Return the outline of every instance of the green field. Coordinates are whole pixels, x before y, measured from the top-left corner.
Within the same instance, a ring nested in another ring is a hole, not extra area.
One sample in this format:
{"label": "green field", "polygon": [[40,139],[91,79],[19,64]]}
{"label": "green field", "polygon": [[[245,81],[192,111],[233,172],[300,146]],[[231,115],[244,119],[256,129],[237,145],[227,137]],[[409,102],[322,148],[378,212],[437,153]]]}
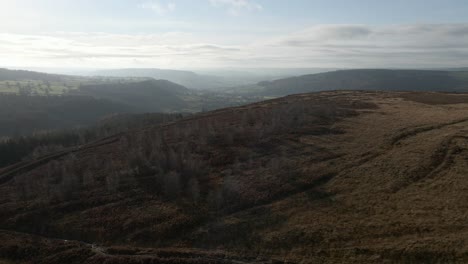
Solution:
{"label": "green field", "polygon": [[9,93],[33,95],[60,95],[76,89],[83,85],[91,85],[107,83],[119,83],[132,82],[142,80],[142,78],[121,78],[99,77],[75,77],[72,76],[61,79],[60,81],[27,80],[6,80],[0,81],[0,93]]}
{"label": "green field", "polygon": [[0,81],[0,92],[7,93],[22,93],[38,95],[53,94],[61,94],[70,89],[77,89],[79,86],[72,82],[48,82],[33,80],[23,80],[19,81]]}

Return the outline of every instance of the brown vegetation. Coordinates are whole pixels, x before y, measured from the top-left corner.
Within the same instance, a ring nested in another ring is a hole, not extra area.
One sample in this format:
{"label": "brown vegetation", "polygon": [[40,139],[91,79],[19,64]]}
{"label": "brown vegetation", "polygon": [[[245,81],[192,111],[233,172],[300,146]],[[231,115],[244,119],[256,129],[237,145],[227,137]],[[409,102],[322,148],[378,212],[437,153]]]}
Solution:
{"label": "brown vegetation", "polygon": [[[0,239],[9,242],[0,244],[0,259],[31,261],[23,251],[23,247],[42,251],[34,258],[74,256],[68,263],[128,263],[157,263],[161,248],[171,248],[167,254],[181,263],[195,263],[197,249],[204,249],[199,263],[230,261],[250,262],[255,258],[295,262],[362,263],[403,262],[442,262],[467,261],[466,234],[466,217],[468,137],[468,100],[464,101],[454,95],[349,91],[296,95],[241,107],[224,109],[197,115],[174,122],[125,133],[0,171],[0,224],[4,230],[40,235],[39,245],[24,234],[2,232]],[[63,239],[85,242],[73,242],[72,253],[61,243]],[[43,251],[41,242],[54,247],[53,252]],[[96,244],[108,253],[93,249],[89,244]],[[440,103],[441,98],[449,98],[446,103]]]}

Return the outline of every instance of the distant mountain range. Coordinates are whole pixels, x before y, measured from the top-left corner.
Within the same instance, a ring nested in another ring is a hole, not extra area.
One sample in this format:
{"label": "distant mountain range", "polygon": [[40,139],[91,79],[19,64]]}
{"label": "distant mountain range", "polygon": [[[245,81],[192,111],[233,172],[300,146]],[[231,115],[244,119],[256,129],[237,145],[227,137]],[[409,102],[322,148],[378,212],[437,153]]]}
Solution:
{"label": "distant mountain range", "polygon": [[259,93],[266,96],[282,96],[292,94],[330,90],[371,90],[394,91],[423,91],[468,92],[468,71],[446,71],[424,70],[401,70],[367,69],[360,69],[356,70],[342,70],[330,72],[306,75],[270,81],[259,82],[258,85],[263,88]]}

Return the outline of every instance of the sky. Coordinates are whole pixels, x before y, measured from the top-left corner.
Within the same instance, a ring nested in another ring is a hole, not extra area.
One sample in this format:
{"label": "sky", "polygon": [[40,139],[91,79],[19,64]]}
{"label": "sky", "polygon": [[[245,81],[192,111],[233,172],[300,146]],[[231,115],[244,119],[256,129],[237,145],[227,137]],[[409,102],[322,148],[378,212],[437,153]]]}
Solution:
{"label": "sky", "polygon": [[107,68],[146,68],[151,67],[176,69],[193,68],[233,68],[254,67],[269,68],[413,68],[468,67],[468,1],[464,0],[212,0],[0,0],[0,66],[7,67]]}

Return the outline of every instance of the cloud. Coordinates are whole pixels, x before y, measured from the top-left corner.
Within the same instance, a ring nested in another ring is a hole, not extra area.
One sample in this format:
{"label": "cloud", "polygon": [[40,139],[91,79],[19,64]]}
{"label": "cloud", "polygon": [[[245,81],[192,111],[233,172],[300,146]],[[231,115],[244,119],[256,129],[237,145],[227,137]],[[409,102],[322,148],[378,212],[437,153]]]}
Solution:
{"label": "cloud", "polygon": [[[290,58],[286,58],[285,62],[292,58],[302,58],[302,63],[309,61],[317,65],[325,65],[337,67],[426,67],[465,66],[468,59],[468,24],[416,24],[413,25],[373,26],[361,25],[317,25],[304,30],[258,44],[263,47],[263,54],[276,54],[280,51],[290,54]],[[299,59],[296,64],[301,64]]]}
{"label": "cloud", "polygon": [[355,39],[361,39],[369,36],[372,32],[372,28],[366,26],[360,25],[316,25],[318,26],[311,27],[305,30],[300,31],[293,34],[284,38],[281,45],[297,46],[305,46],[314,45],[318,43],[322,43],[334,41],[347,41]]}
{"label": "cloud", "polygon": [[174,11],[176,8],[176,7],[175,3],[172,2],[162,3],[159,1],[154,0],[152,1],[145,2],[139,5],[140,8],[148,9],[151,10],[160,15],[163,15],[170,12]]}
{"label": "cloud", "polygon": [[255,67],[322,67],[326,68],[345,67],[355,68],[432,67],[456,67],[467,66],[468,56],[468,24],[414,24],[410,25],[376,26],[360,25],[316,25],[293,33],[274,36],[258,36],[253,42],[251,35],[239,36],[234,44],[228,44],[223,36],[180,32],[173,32],[161,34],[119,34],[97,33],[59,33],[27,35],[0,33],[0,56],[5,66],[14,65],[70,67],[78,64],[84,67],[142,67],[180,68],[187,67]]}
{"label": "cloud", "polygon": [[259,11],[263,9],[263,8],[260,4],[253,2],[249,0],[209,0],[212,5],[215,6],[219,6],[226,7],[228,11],[228,13],[235,16],[240,15],[241,12],[246,11]]}
{"label": "cloud", "polygon": [[5,66],[18,66],[22,65],[35,66],[56,66],[71,67],[78,64],[84,67],[93,67],[97,65],[104,67],[144,66],[149,67],[178,67],[203,64],[222,54],[233,56],[240,51],[237,47],[215,44],[198,39],[191,34],[175,32],[160,34],[129,35],[125,34],[90,33],[76,33],[56,33],[52,35],[32,35],[0,33],[0,55]]}

